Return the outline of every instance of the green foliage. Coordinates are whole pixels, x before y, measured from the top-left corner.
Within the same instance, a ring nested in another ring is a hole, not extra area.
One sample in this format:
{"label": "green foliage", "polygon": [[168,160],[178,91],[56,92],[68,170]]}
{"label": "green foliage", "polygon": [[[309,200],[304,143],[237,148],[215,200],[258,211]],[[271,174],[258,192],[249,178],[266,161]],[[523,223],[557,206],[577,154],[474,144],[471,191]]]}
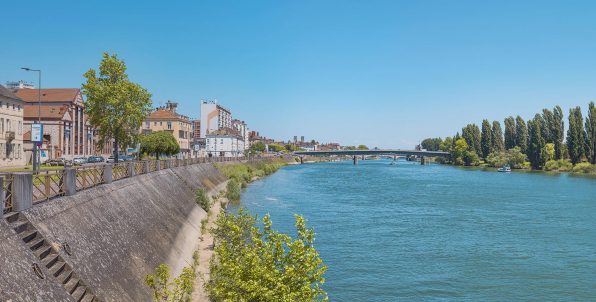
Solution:
{"label": "green foliage", "polygon": [[226,186],[227,187],[226,198],[231,202],[239,202],[240,200],[240,185],[237,179],[238,178],[232,177],[228,182]]}
{"label": "green foliage", "polygon": [[547,161],[546,144],[540,133],[540,126],[539,122],[536,119],[528,121],[529,139],[527,153],[530,164],[533,169],[541,169]]}
{"label": "green foliage", "polygon": [[152,105],[151,94],[144,88],[137,84],[130,81],[126,72],[126,66],[123,60],[119,60],[116,54],[111,55],[104,51],[99,70],[99,74],[92,68],[84,74],[86,81],[82,86],[81,93],[85,95],[84,106],[85,113],[89,115],[88,122],[98,130],[99,139],[98,146],[102,146],[114,139],[123,146],[133,146],[141,139],[138,131],[141,127],[143,119],[152,111]]}
{"label": "green foliage", "polygon": [[451,154],[451,158],[452,162],[456,165],[464,165],[465,163],[464,158],[469,147],[465,139],[458,139],[456,143],[455,148],[452,149]]}
{"label": "green foliage", "polygon": [[546,159],[547,161],[554,160],[555,158],[555,144],[553,143],[548,143],[545,145]]}
{"label": "green foliage", "polygon": [[202,208],[207,212],[209,212],[211,205],[209,198],[206,192],[206,189],[202,187],[198,187],[195,191],[195,202]]}
{"label": "green foliage", "polygon": [[154,132],[150,132],[149,134],[142,138],[141,143],[140,149],[141,153],[152,154],[156,154],[159,159],[159,155],[164,155],[168,156],[180,153],[180,147],[178,142],[174,136],[170,132],[164,131],[156,131]]}
{"label": "green foliage", "polygon": [[293,145],[287,144],[286,146],[285,144],[285,149],[289,151],[304,151],[305,149],[298,147],[297,147]]}
{"label": "green foliage", "polygon": [[492,134],[491,125],[488,120],[484,119],[482,124],[481,145],[481,149],[483,158],[487,157],[489,153],[493,152],[493,141]]}
{"label": "green foliage", "polygon": [[558,159],[566,157],[565,152],[565,148],[563,142],[565,132],[564,131],[564,127],[563,114],[561,108],[557,105],[553,110],[553,115],[552,120],[549,120],[550,136],[551,141],[548,142],[554,143],[555,147],[555,158]]}
{"label": "green foliage", "polygon": [[247,188],[247,182],[246,181],[242,181],[241,184],[241,188]]}
{"label": "green foliage", "polygon": [[451,152],[452,147],[453,143],[453,141],[451,137],[446,137],[444,141],[440,143],[439,150],[441,150],[445,152]]}
{"label": "green foliage", "polygon": [[493,152],[488,155],[485,159],[485,161],[489,167],[503,167],[506,163],[507,165],[507,158],[505,152],[501,151],[502,152]]}
{"label": "green foliage", "polygon": [[596,165],[593,165],[587,162],[583,163],[579,163],[573,167],[572,172],[581,173],[592,173],[596,172]]}
{"label": "green foliage", "polygon": [[287,234],[281,234],[272,229],[272,223],[268,214],[262,222],[264,228],[262,232],[257,226],[257,218],[241,207],[236,213],[228,214],[220,213],[215,223],[218,227],[210,230],[216,241],[220,243],[215,249],[216,257],[211,259],[210,280],[206,285],[210,298],[214,301],[327,301],[326,293],[319,287],[325,282],[323,276],[327,269],[323,263],[313,245],[315,233],[306,227],[306,220],[301,216],[295,215],[298,237],[294,240]]}
{"label": "green foliage", "polygon": [[501,124],[497,121],[493,121],[492,127],[492,131],[491,135],[492,137],[492,150],[496,152],[500,152],[505,150],[505,149],[502,130],[501,128]]}
{"label": "green foliage", "polygon": [[589,159],[592,164],[596,164],[596,107],[593,102],[590,102],[589,107],[588,117],[586,117],[585,122],[586,144],[586,155]]}
{"label": "green foliage", "polygon": [[527,156],[521,152],[521,148],[517,146],[516,147],[509,149],[507,153],[507,164],[509,164],[511,168],[516,169],[523,169],[525,165],[525,160]]}
{"label": "green foliage", "polygon": [[201,234],[205,234],[206,230],[206,226],[208,222],[208,219],[202,219],[201,222]]}
{"label": "green foliage", "polygon": [[507,118],[506,118],[504,122],[505,125],[504,142],[505,149],[508,150],[515,147],[516,145],[516,140],[515,119],[511,116]]}
{"label": "green foliage", "polygon": [[355,149],[360,150],[369,150],[369,148],[365,145],[360,145]]}
{"label": "green foliage", "polygon": [[274,144],[269,144],[268,146],[268,150],[271,151],[278,152],[285,151],[286,149],[285,147]]}
{"label": "green foliage", "polygon": [[175,278],[173,282],[169,282],[170,277],[168,265],[163,264],[156,268],[155,269],[155,275],[147,275],[143,280],[153,291],[153,295],[154,301],[176,302],[185,300],[193,292],[193,282],[195,275],[194,269],[188,267],[184,268],[182,273],[179,277]]}
{"label": "green foliage", "polygon": [[468,145],[468,150],[476,152],[478,154],[482,154],[481,147],[481,135],[480,130],[478,126],[474,124],[468,124],[467,126],[462,129],[462,138],[466,140],[466,142]]}
{"label": "green foliage", "polygon": [[270,174],[276,171],[283,166],[288,165],[286,161],[280,158],[274,158],[266,163],[262,161],[225,165],[220,166],[220,165],[214,166],[218,169],[229,179],[236,178],[239,182],[244,181],[248,183],[252,182],[255,176],[262,177]]}
{"label": "green foliage", "polygon": [[519,147],[520,147],[522,153],[523,153],[527,152],[528,136],[528,131],[527,126],[524,120],[518,115],[516,119],[516,126],[515,145]]}
{"label": "green foliage", "polygon": [[585,139],[585,134],[583,128],[583,120],[580,107],[579,106],[570,110],[569,119],[569,128],[567,132],[567,144],[568,152],[572,162],[574,165],[580,162],[583,155],[584,155]]}
{"label": "green foliage", "polygon": [[424,139],[421,143],[422,148],[426,149],[428,151],[437,151],[441,149],[441,145],[443,142],[444,141],[440,138],[426,138],[428,139]]}
{"label": "green foliage", "polygon": [[476,166],[480,164],[480,159],[478,155],[475,151],[470,150],[466,150],[464,154],[463,160],[466,166]]}
{"label": "green foliage", "polygon": [[252,145],[251,145],[250,149],[261,152],[266,150],[266,146],[264,142],[259,141],[257,142],[256,142]]}
{"label": "green foliage", "polygon": [[561,159],[557,160],[550,160],[545,163],[544,170],[549,171],[554,171],[567,172],[572,171],[573,167],[573,165],[570,160],[566,160]]}

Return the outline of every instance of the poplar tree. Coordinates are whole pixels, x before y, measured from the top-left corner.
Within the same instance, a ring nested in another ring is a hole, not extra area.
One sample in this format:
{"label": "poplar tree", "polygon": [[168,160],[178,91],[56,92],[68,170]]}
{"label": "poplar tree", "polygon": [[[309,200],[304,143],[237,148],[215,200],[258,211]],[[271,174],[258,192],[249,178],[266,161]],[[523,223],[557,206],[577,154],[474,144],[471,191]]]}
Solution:
{"label": "poplar tree", "polygon": [[554,145],[555,151],[555,158],[560,159],[563,157],[564,149],[563,141],[565,132],[564,131],[564,123],[562,109],[557,105],[553,110],[553,117],[549,127],[550,129],[550,137],[551,141]]}
{"label": "poplar tree", "polygon": [[503,135],[501,127],[500,122],[496,121],[493,121],[492,132],[492,148],[494,152],[500,152],[504,150],[505,148],[503,139]]}
{"label": "poplar tree", "polygon": [[580,107],[570,109],[569,116],[569,128],[567,132],[567,146],[568,152],[572,162],[574,165],[580,162],[583,155],[584,155],[585,139],[584,141],[585,135],[583,128],[583,120]]}
{"label": "poplar tree", "polygon": [[586,155],[589,157],[591,164],[596,164],[596,108],[594,102],[590,102],[589,107],[588,117],[586,117],[585,121],[586,143],[587,141]]}
{"label": "poplar tree", "polygon": [[481,149],[483,158],[486,158],[493,150],[492,133],[491,126],[488,120],[484,119],[482,124],[481,145]]}
{"label": "poplar tree", "polygon": [[515,119],[511,116],[504,120],[505,127],[504,140],[504,145],[506,150],[512,149],[512,148],[516,146],[515,139],[516,132],[515,127]]}
{"label": "poplar tree", "polygon": [[518,115],[516,119],[516,126],[515,145],[519,147],[520,147],[522,153],[526,153],[527,151],[528,130],[525,121]]}
{"label": "poplar tree", "polygon": [[540,126],[541,134],[544,139],[546,143],[554,143],[554,139],[551,134],[551,126],[553,122],[553,117],[554,119],[553,113],[549,110],[545,108],[540,118]]}
{"label": "poplar tree", "polygon": [[538,120],[534,119],[535,120],[529,120],[527,124],[527,128],[529,133],[529,137],[527,154],[530,164],[533,169],[541,169],[546,162],[547,155],[545,146],[546,146],[545,140],[542,137],[540,131],[540,125]]}
{"label": "poplar tree", "polygon": [[85,106],[85,113],[90,115],[89,121],[92,126],[99,130],[99,141],[97,145],[101,146],[108,142],[115,140],[114,148],[115,162],[118,162],[118,146],[133,146],[140,141],[141,135],[139,130],[143,120],[152,110],[151,94],[144,88],[137,84],[130,81],[126,72],[126,66],[124,60],[119,60],[116,54],[111,55],[104,51],[99,70],[99,74],[92,68],[83,75],[88,81],[82,85],[82,94],[86,95]]}

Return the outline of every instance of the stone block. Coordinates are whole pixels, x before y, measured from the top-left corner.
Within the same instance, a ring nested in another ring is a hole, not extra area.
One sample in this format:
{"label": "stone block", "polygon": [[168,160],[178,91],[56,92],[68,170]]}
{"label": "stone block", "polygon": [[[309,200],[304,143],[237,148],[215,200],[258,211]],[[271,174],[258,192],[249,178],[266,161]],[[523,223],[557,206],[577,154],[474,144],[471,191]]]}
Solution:
{"label": "stone block", "polygon": [[111,184],[113,180],[113,165],[111,164],[106,164],[104,167],[104,183],[107,184]]}
{"label": "stone block", "polygon": [[76,180],[77,176],[76,173],[76,169],[68,168],[66,170],[65,168],[64,179],[64,191],[66,196],[71,196],[76,194]]}
{"label": "stone block", "polygon": [[33,178],[31,173],[14,173],[13,188],[13,211],[23,211],[27,209],[31,208],[32,204],[33,194]]}

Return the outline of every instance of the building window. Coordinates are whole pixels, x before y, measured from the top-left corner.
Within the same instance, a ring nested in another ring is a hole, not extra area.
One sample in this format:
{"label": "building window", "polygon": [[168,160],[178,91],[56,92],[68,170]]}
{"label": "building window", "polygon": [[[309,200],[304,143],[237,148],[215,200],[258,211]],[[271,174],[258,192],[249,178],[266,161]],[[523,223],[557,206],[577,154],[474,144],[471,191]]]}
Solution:
{"label": "building window", "polygon": [[154,122],[154,126],[158,125],[157,124],[157,122]]}
{"label": "building window", "polygon": [[150,129],[150,122],[146,122],[146,129]]}
{"label": "building window", "polygon": [[7,101],[7,105],[6,103],[7,107],[8,110],[10,106],[10,105]]}
{"label": "building window", "polygon": [[163,124],[163,122],[160,122],[160,126],[164,125]]}
{"label": "building window", "polygon": [[224,143],[224,139],[221,139],[221,143],[219,144],[223,144]]}
{"label": "building window", "polygon": [[5,131],[11,131],[11,124],[10,119],[7,119],[6,122],[6,128],[7,130]]}
{"label": "building window", "polygon": [[21,121],[18,121],[18,134],[21,135],[22,133],[22,126]]}
{"label": "building window", "polygon": [[12,106],[13,108],[11,109],[15,110],[16,108],[16,104],[13,104]]}
{"label": "building window", "polygon": [[169,130],[173,129],[172,128],[171,122],[167,122],[167,129]]}

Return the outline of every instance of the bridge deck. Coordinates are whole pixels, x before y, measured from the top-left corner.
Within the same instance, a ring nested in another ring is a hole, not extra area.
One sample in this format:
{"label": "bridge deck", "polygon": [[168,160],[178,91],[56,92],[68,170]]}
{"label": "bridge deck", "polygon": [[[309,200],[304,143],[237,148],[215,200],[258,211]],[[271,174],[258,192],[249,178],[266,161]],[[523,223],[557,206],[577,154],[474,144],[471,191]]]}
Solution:
{"label": "bridge deck", "polygon": [[441,156],[448,156],[451,154],[449,152],[429,151],[405,150],[336,150],[332,151],[295,151],[294,154],[297,155],[309,155],[313,156],[336,155],[351,155],[355,156],[360,155],[412,155],[432,157]]}

